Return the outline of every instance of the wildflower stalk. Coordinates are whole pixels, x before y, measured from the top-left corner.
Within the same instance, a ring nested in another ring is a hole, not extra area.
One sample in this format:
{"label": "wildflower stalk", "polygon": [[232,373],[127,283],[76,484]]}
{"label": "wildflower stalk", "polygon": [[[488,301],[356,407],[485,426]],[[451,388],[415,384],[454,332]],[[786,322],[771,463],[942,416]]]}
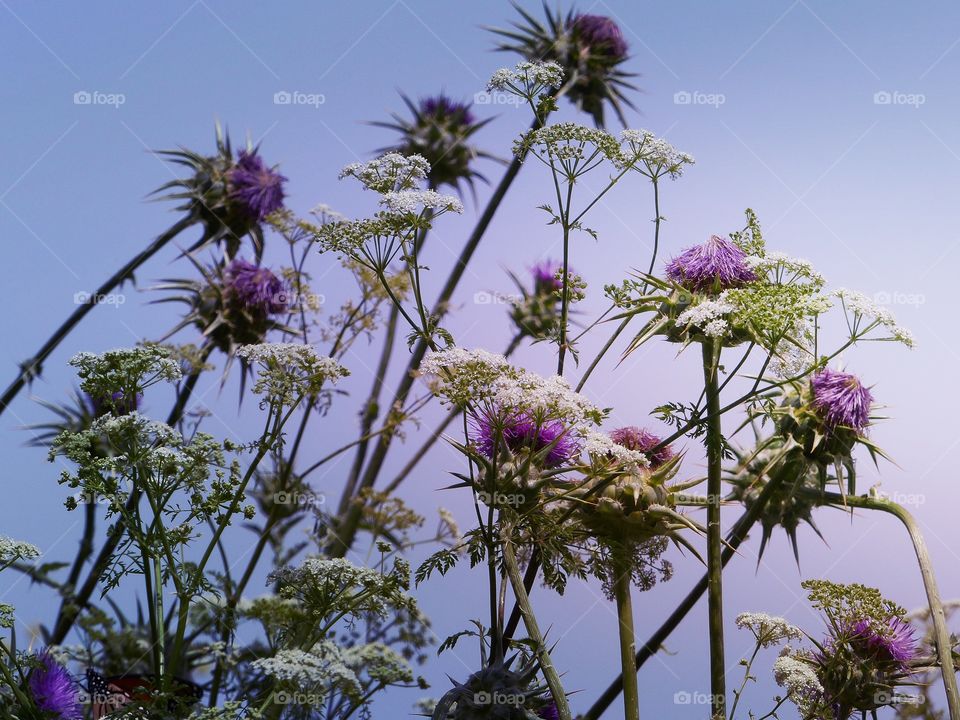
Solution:
{"label": "wildflower stalk", "polygon": [[[521,169],[524,155],[514,157],[490,198],[453,267],[429,315],[437,321],[446,314],[451,299],[470,261],[507,192]],[[351,546],[358,531],[363,509],[355,502],[357,492],[341,497],[338,516],[341,520],[326,549],[326,553],[332,557],[343,557]],[[398,407],[403,405],[415,381],[414,372],[430,347],[425,338],[421,338],[415,345],[390,407]],[[380,436],[358,486],[357,491],[373,487],[381,470],[392,441],[392,433],[386,433]],[[532,131],[541,128],[547,118],[536,117],[531,126]]]}
{"label": "wildflower stalk", "polygon": [[720,348],[716,341],[702,343],[704,377],[708,416],[705,442],[707,457],[707,542],[708,608],[710,651],[711,701],[712,717],[724,718],[726,711],[725,673],[722,598],[722,547],[720,505],[722,482],[723,439],[722,435],[718,376]]}
{"label": "wildflower stalk", "polygon": [[[117,522],[108,529],[106,539],[94,562],[90,572],[79,591],[70,595],[65,595],[60,607],[49,644],[57,645],[62,643],[78,618],[80,613],[87,605],[101,578],[110,566],[111,558],[123,539],[124,531],[121,523]],[[166,423],[173,426],[179,422],[200,377],[201,371],[199,370],[186,379],[179,391]],[[124,514],[129,516],[140,503],[140,489],[134,487],[124,509]],[[202,348],[199,363],[204,363],[215,348],[208,343]]]}
{"label": "wildflower stalk", "polygon": [[505,528],[502,545],[503,563],[521,612],[528,635],[535,646],[535,651],[540,667],[548,686],[557,709],[560,720],[571,720],[571,711],[557,670],[553,664],[524,585],[524,579],[519,568],[509,535],[509,528]]}
{"label": "wildflower stalk", "polygon": [[839,506],[847,506],[886,512],[895,516],[905,527],[910,537],[918,563],[927,598],[934,630],[934,639],[947,701],[950,720],[960,720],[960,699],[952,653],[953,646],[933,567],[925,541],[916,521],[908,510],[899,504],[886,500],[862,496],[842,495],[838,493],[824,493],[823,498],[826,502]]}
{"label": "wildflower stalk", "polygon": [[631,572],[630,561],[624,552],[617,549],[614,553],[613,568],[613,591],[617,607],[621,667],[624,680],[623,687],[624,720],[639,720],[639,697],[635,651],[635,635],[631,591]]}
{"label": "wildflower stalk", "polygon": [[102,284],[91,297],[91,302],[80,304],[74,311],[54,332],[40,348],[35,355],[21,364],[20,374],[6,389],[0,399],[0,416],[26,384],[39,374],[43,363],[78,324],[98,304],[97,298],[108,295],[126,280],[132,277],[135,271],[164,247],[175,237],[196,221],[191,215],[186,215],[130,260]]}

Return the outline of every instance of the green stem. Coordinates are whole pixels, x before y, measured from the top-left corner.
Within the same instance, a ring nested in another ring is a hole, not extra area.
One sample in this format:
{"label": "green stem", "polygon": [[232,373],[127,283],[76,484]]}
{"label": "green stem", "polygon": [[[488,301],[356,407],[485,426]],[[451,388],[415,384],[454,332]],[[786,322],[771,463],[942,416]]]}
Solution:
{"label": "green stem", "polygon": [[631,591],[631,568],[625,552],[619,550],[614,552],[613,573],[613,589],[617,607],[621,667],[624,680],[623,692],[624,720],[639,720],[639,695],[635,654],[635,635]]}
{"label": "green stem", "polygon": [[912,514],[899,504],[889,501],[860,496],[843,496],[838,493],[826,493],[822,496],[827,502],[839,506],[845,505],[886,512],[895,516],[905,527],[913,544],[926,594],[934,629],[934,639],[951,720],[960,720],[960,699],[952,654],[953,645],[947,623],[932,564],[924,538]]}
{"label": "green stem", "polygon": [[712,718],[726,718],[725,664],[722,597],[722,558],[721,509],[723,443],[721,423],[719,386],[718,380],[719,348],[714,342],[704,342],[702,346],[704,379],[707,401],[708,419],[705,443],[706,447],[708,471],[707,478],[707,537],[708,615],[710,650],[711,699]]}
{"label": "green stem", "polygon": [[546,681],[559,714],[560,720],[571,720],[571,711],[557,671],[554,666],[528,597],[521,572],[514,553],[511,540],[505,531],[502,547],[504,565],[523,618],[528,635],[534,644],[541,671]]}

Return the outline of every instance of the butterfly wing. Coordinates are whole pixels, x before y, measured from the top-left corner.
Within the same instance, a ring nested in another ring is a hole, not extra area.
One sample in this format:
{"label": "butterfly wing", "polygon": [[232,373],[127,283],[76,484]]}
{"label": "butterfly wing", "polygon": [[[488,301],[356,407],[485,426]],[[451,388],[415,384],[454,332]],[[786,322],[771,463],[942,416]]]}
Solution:
{"label": "butterfly wing", "polygon": [[88,669],[86,674],[87,682],[87,688],[90,698],[92,713],[92,720],[101,720],[114,711],[127,705],[131,700],[131,696],[120,686],[115,683],[115,678],[107,679],[92,669]]}

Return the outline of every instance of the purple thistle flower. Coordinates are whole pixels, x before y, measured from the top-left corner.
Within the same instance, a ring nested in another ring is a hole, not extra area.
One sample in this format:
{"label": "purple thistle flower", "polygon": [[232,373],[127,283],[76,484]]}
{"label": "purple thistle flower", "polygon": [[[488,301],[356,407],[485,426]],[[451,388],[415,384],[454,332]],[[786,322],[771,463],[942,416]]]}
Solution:
{"label": "purple thistle flower", "polygon": [[876,623],[868,619],[863,619],[853,624],[849,630],[855,647],[883,661],[894,663],[903,670],[907,669],[909,662],[917,655],[913,628],[901,618],[891,617],[878,629]]}
{"label": "purple thistle flower", "polygon": [[543,720],[559,720],[559,711],[554,701],[550,699],[544,706],[537,711],[537,716]]}
{"label": "purple thistle flower", "polygon": [[475,419],[476,435],[474,439],[481,453],[491,459],[498,443],[513,451],[528,449],[537,452],[549,447],[545,460],[546,467],[557,467],[575,458],[580,449],[579,444],[560,420],[547,420],[539,423],[530,413],[520,411],[503,418],[491,413],[484,413]]}
{"label": "purple thistle flower", "polygon": [[227,267],[225,273],[227,289],[231,296],[239,300],[246,308],[266,315],[284,312],[290,307],[284,282],[268,269],[250,263],[241,258],[235,258]]}
{"label": "purple thistle flower", "polygon": [[656,469],[673,458],[675,453],[669,444],[658,449],[652,450],[662,443],[662,439],[645,429],[634,426],[627,426],[610,431],[610,437],[613,442],[630,450],[642,452],[648,455],[651,469]]}
{"label": "purple thistle flower", "polygon": [[80,720],[83,715],[83,708],[78,699],[77,686],[70,674],[65,668],[55,661],[49,653],[44,651],[37,656],[43,666],[30,671],[28,685],[31,696],[39,709],[61,720]]}
{"label": "purple thistle flower", "polygon": [[421,114],[443,119],[454,120],[461,125],[472,125],[475,120],[468,104],[455,101],[442,94],[425,98],[420,101],[419,108]]}
{"label": "purple thistle flower", "polygon": [[688,248],[669,262],[666,269],[667,277],[674,282],[687,288],[698,291],[713,289],[724,289],[737,287],[757,279],[756,275],[746,262],[746,253],[730,240],[714,235],[704,244]]}
{"label": "purple thistle flower", "polygon": [[613,60],[621,60],[625,58],[628,50],[628,46],[619,27],[614,20],[605,16],[589,14],[578,14],[573,19],[571,27],[588,49],[594,53],[605,56]]}
{"label": "purple thistle flower", "polygon": [[869,389],[863,386],[855,375],[826,368],[812,377],[811,384],[814,398],[813,405],[830,429],[840,426],[845,426],[853,429],[859,433],[868,425],[870,408],[873,398]]}
{"label": "purple thistle flower", "polygon": [[[531,268],[531,273],[533,277],[535,285],[535,290],[538,294],[544,292],[552,293],[562,289],[563,281],[557,278],[557,274],[562,271],[562,263],[551,259],[547,259],[538,263]],[[568,275],[574,274],[572,268],[568,268]]]}
{"label": "purple thistle flower", "polygon": [[231,186],[230,197],[241,204],[249,216],[261,222],[270,214],[283,207],[283,184],[288,179],[275,170],[267,167],[256,152],[241,151],[236,163],[227,173],[227,178]]}

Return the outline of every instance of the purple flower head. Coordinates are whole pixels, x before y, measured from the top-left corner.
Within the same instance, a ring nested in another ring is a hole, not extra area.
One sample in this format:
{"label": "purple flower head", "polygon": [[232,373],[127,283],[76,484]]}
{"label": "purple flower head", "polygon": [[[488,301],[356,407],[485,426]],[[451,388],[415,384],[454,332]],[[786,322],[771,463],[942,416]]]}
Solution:
{"label": "purple flower head", "polygon": [[267,166],[256,152],[241,151],[235,164],[226,174],[230,185],[230,197],[241,204],[249,216],[259,221],[263,221],[270,214],[283,207],[284,190],[283,185],[287,178]]}
{"label": "purple flower head", "polygon": [[137,410],[143,397],[142,393],[138,393],[134,396],[126,399],[123,391],[118,391],[111,394],[110,403],[101,398],[96,398],[88,394],[87,395],[92,412],[97,418],[112,412],[119,415],[125,415]]}
{"label": "purple flower head", "polygon": [[575,458],[580,450],[579,444],[560,420],[547,420],[539,423],[530,413],[521,411],[510,414],[505,419],[492,413],[484,413],[475,419],[476,436],[475,440],[481,453],[491,459],[498,442],[514,452],[525,449],[537,452],[550,447],[545,459],[545,466],[550,467],[557,467]]}
{"label": "purple flower head", "polygon": [[543,720],[559,720],[559,711],[554,701],[549,699],[546,704],[537,711],[537,716]]}
{"label": "purple flower head", "polygon": [[29,675],[28,686],[31,696],[39,709],[61,720],[80,720],[83,715],[83,708],[78,699],[78,687],[68,671],[53,659],[49,653],[45,651],[37,655],[42,667],[33,669]]}
{"label": "purple flower head", "polygon": [[661,445],[662,439],[645,429],[634,426],[627,426],[610,431],[610,437],[613,442],[630,450],[642,452],[648,455],[651,469],[656,469],[674,457],[675,453],[669,445],[653,450],[656,446]]}
{"label": "purple flower head", "polygon": [[746,252],[729,240],[715,235],[704,244],[688,248],[669,262],[666,269],[667,276],[672,281],[689,289],[700,291],[716,288],[723,289],[737,287],[757,279],[756,275],[746,262]]}
{"label": "purple flower head", "polygon": [[826,368],[812,377],[811,385],[814,397],[813,404],[827,426],[832,429],[841,426],[852,428],[860,434],[868,424],[870,408],[873,398],[869,389],[863,386],[855,375]]}
{"label": "purple flower head", "polygon": [[226,268],[225,277],[229,294],[241,302],[246,308],[266,315],[284,312],[290,307],[284,282],[268,269],[248,262],[241,258],[235,258]]}
{"label": "purple flower head", "polygon": [[[531,273],[533,277],[535,285],[535,290],[538,294],[542,292],[551,293],[562,289],[563,282],[556,277],[562,270],[562,263],[548,259],[538,263],[531,268]],[[568,276],[574,273],[573,268],[568,268]]]}
{"label": "purple flower head", "polygon": [[430,116],[436,119],[452,120],[461,125],[472,125],[475,120],[468,104],[455,101],[442,94],[422,99],[419,104],[419,110],[422,115]]}
{"label": "purple flower head", "polygon": [[905,670],[916,655],[916,642],[914,636],[914,630],[907,622],[897,617],[891,617],[878,629],[875,622],[863,619],[853,624],[849,630],[855,648],[884,662],[891,662]]}
{"label": "purple flower head", "polygon": [[628,46],[618,25],[610,18],[605,16],[588,14],[579,14],[573,19],[572,28],[579,38],[593,53],[606,56],[614,60],[620,60],[626,58]]}

